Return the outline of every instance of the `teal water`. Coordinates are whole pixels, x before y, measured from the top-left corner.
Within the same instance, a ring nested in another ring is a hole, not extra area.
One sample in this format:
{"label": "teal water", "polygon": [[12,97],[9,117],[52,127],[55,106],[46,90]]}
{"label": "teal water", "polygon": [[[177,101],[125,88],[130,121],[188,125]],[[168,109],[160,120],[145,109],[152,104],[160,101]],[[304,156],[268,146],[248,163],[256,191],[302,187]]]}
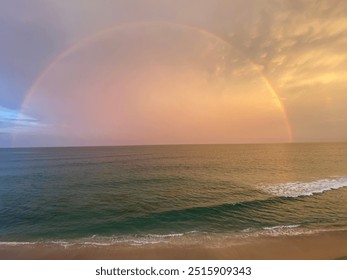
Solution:
{"label": "teal water", "polygon": [[111,242],[149,238],[153,241],[166,237],[185,236],[238,235],[261,234],[295,234],[307,231],[339,229],[347,229],[347,143],[333,144],[218,145],[139,146],[127,147],[34,148],[0,149],[0,242],[28,242],[92,240]]}

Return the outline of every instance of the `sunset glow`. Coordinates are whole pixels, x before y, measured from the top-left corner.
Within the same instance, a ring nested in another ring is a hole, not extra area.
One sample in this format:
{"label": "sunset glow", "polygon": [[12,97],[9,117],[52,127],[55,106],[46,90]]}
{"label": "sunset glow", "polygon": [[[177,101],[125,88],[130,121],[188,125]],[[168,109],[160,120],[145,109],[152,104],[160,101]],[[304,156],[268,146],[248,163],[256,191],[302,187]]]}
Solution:
{"label": "sunset glow", "polygon": [[245,56],[229,44],[209,33],[187,26],[164,23],[139,23],[111,29],[86,39],[64,52],[43,73],[30,91],[22,106],[22,112],[42,120],[52,135],[56,138],[63,137],[66,145],[121,144],[222,143],[257,142],[275,142],[290,141],[290,128],[281,104],[277,97],[267,82]]}
{"label": "sunset glow", "polygon": [[[347,140],[346,80],[347,58],[345,51],[347,26],[346,16],[347,4],[342,1],[278,1],[201,0],[198,5],[193,1],[139,1],[135,4],[125,0],[107,1],[102,4],[92,1],[46,1],[34,0],[29,4],[22,0],[17,3],[6,0],[1,3],[0,15],[2,19],[0,55],[0,147],[43,146],[177,144],[237,143],[342,142]],[[17,8],[22,1],[25,10]]]}

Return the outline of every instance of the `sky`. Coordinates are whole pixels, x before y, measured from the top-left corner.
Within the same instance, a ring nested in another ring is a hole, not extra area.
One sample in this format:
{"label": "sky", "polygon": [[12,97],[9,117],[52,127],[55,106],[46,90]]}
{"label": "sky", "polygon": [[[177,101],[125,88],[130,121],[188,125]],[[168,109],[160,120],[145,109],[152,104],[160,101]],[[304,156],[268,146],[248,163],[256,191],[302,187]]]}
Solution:
{"label": "sky", "polygon": [[175,144],[318,142],[347,141],[347,52],[347,2],[335,0],[198,0],[109,0],[97,1],[87,0],[61,1],[45,0],[1,0],[0,8],[0,147],[49,146]]}

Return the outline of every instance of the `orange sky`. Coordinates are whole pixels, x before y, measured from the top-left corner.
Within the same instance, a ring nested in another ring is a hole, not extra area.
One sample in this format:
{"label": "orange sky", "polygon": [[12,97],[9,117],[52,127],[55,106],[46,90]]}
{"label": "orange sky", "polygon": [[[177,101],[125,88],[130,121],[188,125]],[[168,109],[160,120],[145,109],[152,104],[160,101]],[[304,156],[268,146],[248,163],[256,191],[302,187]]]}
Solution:
{"label": "orange sky", "polygon": [[65,136],[68,145],[157,144],[205,143],[219,143],[286,142],[291,141],[290,128],[279,100],[254,65],[241,52],[214,35],[188,26],[161,22],[144,22],[112,28],[85,40],[63,53],[41,76],[31,90],[23,106],[22,113],[45,121],[46,131],[57,136]]}
{"label": "orange sky", "polygon": [[99,2],[85,0],[48,2],[34,0],[29,3],[21,0],[27,9],[18,10],[13,2],[4,0],[0,14],[3,20],[0,35],[4,40],[0,47],[0,72],[5,73],[0,80],[0,146],[122,145],[135,144],[234,143],[347,141],[346,81],[347,57],[346,53],[347,17],[347,1],[238,0],[164,1],[147,0],[131,1],[120,0]]}

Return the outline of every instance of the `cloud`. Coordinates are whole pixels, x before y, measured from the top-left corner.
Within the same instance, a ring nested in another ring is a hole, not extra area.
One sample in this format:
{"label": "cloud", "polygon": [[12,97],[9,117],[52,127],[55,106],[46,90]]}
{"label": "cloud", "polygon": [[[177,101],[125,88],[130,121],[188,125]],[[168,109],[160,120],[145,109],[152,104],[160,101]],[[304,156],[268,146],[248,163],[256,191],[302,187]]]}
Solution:
{"label": "cloud", "polygon": [[[297,1],[278,0],[274,1],[258,1],[259,6],[253,10],[253,15],[248,26],[233,31],[233,36],[229,38],[255,63],[262,66],[262,72],[273,84],[287,109],[294,132],[296,141],[333,140],[347,139],[347,134],[340,126],[347,127],[347,112],[340,104],[346,104],[347,100],[346,94],[347,88],[347,54],[345,50],[347,42],[347,3],[343,1]],[[335,123],[324,121],[327,119],[340,121]]]}
{"label": "cloud", "polygon": [[21,133],[31,131],[34,129],[40,128],[42,126],[37,120],[18,111],[0,106],[0,133],[5,134],[17,133]]}

